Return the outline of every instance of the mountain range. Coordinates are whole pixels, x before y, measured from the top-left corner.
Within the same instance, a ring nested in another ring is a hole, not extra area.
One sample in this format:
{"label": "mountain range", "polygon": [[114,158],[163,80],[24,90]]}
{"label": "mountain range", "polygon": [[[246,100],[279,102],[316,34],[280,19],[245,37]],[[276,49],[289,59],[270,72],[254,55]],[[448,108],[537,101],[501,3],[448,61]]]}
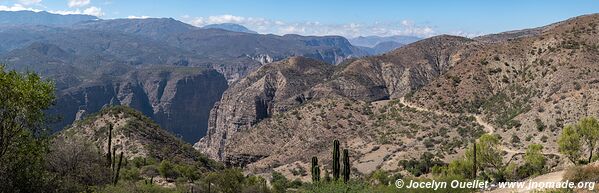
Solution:
{"label": "mountain range", "polygon": [[[125,120],[140,124],[142,135],[128,136],[135,148],[154,157],[179,156],[183,160],[206,156],[230,166],[241,166],[247,173],[262,174],[278,171],[289,177],[307,180],[307,176],[294,171],[309,171],[310,158],[317,155],[323,163],[329,163],[330,143],[335,138],[352,154],[352,174],[367,175],[377,170],[399,171],[401,161],[418,159],[426,154],[447,163],[462,155],[470,143],[485,133],[498,134],[506,158],[522,161],[526,146],[533,143],[543,144],[546,154],[557,154],[557,138],[562,128],[582,117],[599,115],[599,98],[591,93],[598,92],[599,54],[599,14],[586,15],[541,27],[468,38],[448,35],[441,35],[423,39],[403,36],[383,37],[368,36],[349,39],[339,36],[307,36],[246,33],[240,26],[222,25],[200,28],[170,18],[120,19],[103,20],[85,16],[64,16],[30,12],[0,13],[21,19],[3,25],[0,31],[0,60],[10,68],[22,71],[35,71],[55,82],[57,90],[56,106],[46,112],[52,115],[60,115],[62,119],[51,126],[61,135],[87,137],[101,147],[104,136],[95,134],[107,122],[119,125],[118,137],[124,137],[128,127],[118,124]],[[153,146],[164,146],[177,154],[155,152],[146,146],[137,146],[144,141],[152,142]],[[565,166],[564,160],[550,157],[550,169]],[[112,105],[125,105],[138,110],[116,109]],[[180,138],[193,145],[196,150],[174,138]],[[160,131],[161,127],[177,136]],[[324,164],[321,168],[330,169],[330,165]],[[56,18],[47,21],[39,18]]]}
{"label": "mountain range", "polygon": [[[542,144],[547,154],[557,154],[557,137],[563,127],[587,116],[599,116],[599,99],[595,94],[599,88],[597,79],[599,54],[599,14],[586,15],[538,28],[488,35],[471,39],[462,37],[444,35],[423,39],[382,55],[347,60],[336,66],[330,66],[317,60],[303,57],[295,57],[262,66],[230,86],[210,113],[208,133],[194,146],[210,157],[230,165],[243,167],[250,173],[282,172],[289,177],[309,180],[293,171],[309,170],[311,156],[323,157],[328,164],[331,140],[338,139],[344,147],[348,147],[352,156],[352,165],[359,175],[366,175],[378,169],[397,171],[401,160],[419,159],[425,151],[446,162],[462,155],[469,142],[486,133],[498,134],[506,158],[520,160],[526,146],[533,143]],[[553,167],[562,167],[568,162],[549,157]],[[332,168],[327,164],[321,168]]]}
{"label": "mountain range", "polygon": [[56,82],[58,98],[57,105],[49,111],[60,116],[61,120],[51,126],[55,131],[108,105],[126,105],[134,107],[166,128],[189,142],[196,142],[206,131],[208,114],[214,103],[219,100],[228,85],[261,65],[293,56],[304,56],[332,64],[337,64],[349,58],[365,56],[369,53],[351,45],[345,38],[338,36],[327,36],[323,37],[291,35],[279,36],[237,32],[220,29],[206,29],[197,27],[169,18],[127,19],[117,19],[105,20],[83,15],[60,15],[43,12],[19,11],[21,12],[0,12],[0,17],[16,18],[0,30],[0,60],[10,68],[22,71],[34,71]]}

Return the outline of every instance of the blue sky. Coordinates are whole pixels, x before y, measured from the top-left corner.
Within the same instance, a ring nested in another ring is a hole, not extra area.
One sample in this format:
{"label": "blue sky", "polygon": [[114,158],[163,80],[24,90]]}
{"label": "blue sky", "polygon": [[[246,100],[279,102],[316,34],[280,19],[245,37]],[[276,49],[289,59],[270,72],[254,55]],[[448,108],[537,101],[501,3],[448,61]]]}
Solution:
{"label": "blue sky", "polygon": [[579,15],[599,12],[599,0],[542,0],[477,0],[444,0],[395,1],[389,0],[371,1],[343,0],[299,0],[295,1],[285,0],[254,0],[250,1],[234,0],[0,0],[0,10],[44,10],[62,14],[75,13],[82,13],[96,15],[105,19],[117,18],[170,17],[198,26],[215,23],[229,22],[242,24],[253,30],[263,33],[273,33],[278,34],[295,33],[305,35],[342,35],[351,37],[362,35],[414,35],[424,37],[441,34],[451,34],[469,36],[542,26]]}

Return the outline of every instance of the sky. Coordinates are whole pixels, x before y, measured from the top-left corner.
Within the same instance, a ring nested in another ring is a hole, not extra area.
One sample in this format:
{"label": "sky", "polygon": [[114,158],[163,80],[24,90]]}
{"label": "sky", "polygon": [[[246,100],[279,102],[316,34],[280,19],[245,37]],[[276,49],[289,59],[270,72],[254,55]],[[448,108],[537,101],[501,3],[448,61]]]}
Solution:
{"label": "sky", "polygon": [[599,0],[448,0],[415,0],[409,1],[391,0],[283,0],[121,0],[0,0],[0,11],[30,10],[37,11],[45,11],[61,14],[86,14],[98,16],[103,19],[126,18],[146,18],[150,17],[173,18],[197,26],[219,23],[235,23],[240,24],[260,33],[314,35],[340,35],[348,37],[375,35],[381,36],[404,35],[426,37],[442,34],[460,35],[469,37],[512,30],[538,27],[584,14],[599,13]]}

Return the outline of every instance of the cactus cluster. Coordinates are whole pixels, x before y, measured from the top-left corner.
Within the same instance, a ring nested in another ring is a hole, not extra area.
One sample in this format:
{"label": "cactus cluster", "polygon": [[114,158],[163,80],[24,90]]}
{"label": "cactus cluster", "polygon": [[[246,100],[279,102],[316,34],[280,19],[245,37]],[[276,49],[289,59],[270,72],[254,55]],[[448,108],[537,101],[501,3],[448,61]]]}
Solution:
{"label": "cactus cluster", "polygon": [[[343,176],[343,180],[346,184],[350,178],[351,168],[349,154],[349,149],[343,149],[343,155],[342,159],[343,163],[343,170],[341,171],[340,141],[334,139],[333,144],[333,160],[332,158],[333,164],[333,180],[338,181],[342,173]],[[314,183],[320,181],[320,171],[321,173],[320,167],[318,163],[318,159],[315,155],[312,159],[311,169],[312,179]],[[324,169],[325,173],[325,181],[330,181],[329,173],[328,170]]]}
{"label": "cactus cluster", "polygon": [[124,157],[123,151],[120,152],[120,156],[118,161],[118,165],[116,162],[116,153],[117,149],[116,147],[112,147],[112,137],[113,125],[110,123],[108,126],[109,129],[108,134],[107,145],[108,143],[106,158],[107,156],[107,165],[112,171],[112,179],[114,186],[118,183],[121,166],[123,159],[123,155]]}

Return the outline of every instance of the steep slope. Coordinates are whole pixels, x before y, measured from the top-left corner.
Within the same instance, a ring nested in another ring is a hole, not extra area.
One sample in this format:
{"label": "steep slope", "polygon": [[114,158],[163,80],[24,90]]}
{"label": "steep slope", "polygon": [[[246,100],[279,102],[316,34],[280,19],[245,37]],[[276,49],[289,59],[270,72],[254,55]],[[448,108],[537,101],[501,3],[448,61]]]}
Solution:
{"label": "steep slope", "polygon": [[266,119],[250,129],[244,130],[227,140],[223,162],[230,165],[243,166],[251,173],[267,173],[273,170],[282,172],[293,179],[302,177],[291,174],[293,170],[308,170],[311,156],[317,156],[324,167],[330,170],[332,141],[336,139],[340,140],[343,147],[349,149],[355,175],[362,175],[367,174],[379,168],[386,170],[399,170],[398,161],[418,158],[423,152],[428,152],[444,160],[451,160],[465,149],[469,142],[484,133],[483,128],[475,122],[473,117],[463,116],[447,116],[424,112],[404,106],[395,100],[370,103],[342,98],[332,98],[330,99],[315,99],[306,104]]}
{"label": "steep slope", "polygon": [[265,65],[234,84],[224,93],[220,103],[217,103],[211,111],[207,135],[200,140],[195,146],[214,158],[222,158],[223,146],[232,135],[239,131],[249,128],[264,119],[270,117],[275,113],[285,111],[295,105],[300,104],[312,97],[303,93],[305,91],[332,74],[332,66],[326,64],[315,60],[301,57],[293,57],[286,60]]}
{"label": "steep slope", "polygon": [[[466,60],[460,65],[455,67],[444,76],[414,94],[413,100],[421,105],[438,109],[442,108],[457,112],[481,113],[500,130],[500,134],[513,142],[506,144],[521,149],[528,143],[544,143],[549,151],[557,151],[555,141],[563,126],[572,123],[585,116],[598,116],[599,98],[591,93],[596,93],[598,88],[596,75],[599,71],[597,63],[599,59],[598,33],[599,15],[595,14],[578,17],[546,27],[537,36],[516,38],[507,42],[485,45],[478,49],[476,54]],[[511,136],[515,132],[527,133],[526,136]]]}
{"label": "steep slope", "polygon": [[213,158],[222,160],[226,151],[226,142],[240,131],[250,128],[261,120],[286,111],[292,107],[303,104],[307,101],[322,98],[346,98],[368,102],[401,97],[411,91],[424,85],[459,61],[462,53],[458,52],[458,48],[473,41],[465,38],[450,36],[440,36],[411,44],[384,55],[352,60],[338,66],[333,69],[325,64],[301,57],[294,57],[279,63],[274,63],[266,65],[242,79],[225,92],[220,102],[216,105],[211,114],[208,134],[194,146]]}
{"label": "steep slope", "polygon": [[474,42],[469,39],[461,37],[444,35],[434,37],[416,42],[380,56],[362,58],[348,62],[337,69],[333,77],[314,87],[313,91],[322,95],[338,95],[347,97],[358,100],[369,101],[373,101],[394,98],[399,98],[415,89],[424,85],[429,81],[435,78],[455,64],[460,62],[461,58],[468,54],[462,47],[466,47]]}
{"label": "steep slope", "polygon": [[127,158],[132,159],[138,157],[153,158],[157,160],[161,160],[168,159],[177,162],[182,162],[190,164],[200,164],[202,168],[208,171],[217,169],[222,167],[222,166],[193,149],[190,145],[173,136],[159,127],[159,126],[139,112],[127,107],[117,106],[103,109],[96,114],[91,115],[80,121],[75,122],[73,125],[59,133],[54,140],[68,141],[73,140],[85,141],[90,143],[95,146],[104,153],[107,153],[109,125],[113,125],[112,136],[112,146],[120,152],[122,151]]}
{"label": "steep slope", "polygon": [[171,67],[155,67],[146,69],[134,70],[124,75],[112,77],[108,76],[92,82],[86,82],[78,86],[58,92],[58,99],[55,106],[49,113],[63,116],[61,122],[56,124],[54,128],[59,129],[75,120],[78,120],[88,114],[96,112],[108,105],[124,105],[132,107],[142,112],[162,126],[189,142],[195,142],[206,133],[209,112],[212,107],[220,98],[227,86],[226,79],[216,71],[197,68]]}

